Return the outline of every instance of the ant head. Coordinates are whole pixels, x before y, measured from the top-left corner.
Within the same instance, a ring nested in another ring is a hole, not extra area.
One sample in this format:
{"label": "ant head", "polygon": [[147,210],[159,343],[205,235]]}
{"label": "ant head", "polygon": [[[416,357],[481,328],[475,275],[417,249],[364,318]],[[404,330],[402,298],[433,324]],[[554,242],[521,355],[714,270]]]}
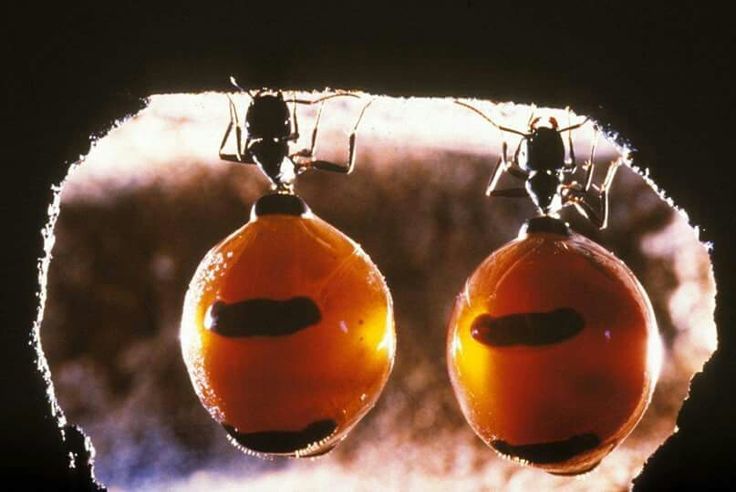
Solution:
{"label": "ant head", "polygon": [[550,116],[545,118],[540,117],[536,117],[531,121],[530,126],[530,130],[535,130],[541,127],[549,128],[553,130],[558,130],[559,126],[558,122],[555,117]]}
{"label": "ant head", "polygon": [[257,92],[253,98],[247,111],[246,118],[246,124],[249,135],[258,138],[274,138],[276,139],[288,137],[291,132],[291,115],[289,109],[281,91],[274,91],[263,89]]}
{"label": "ant head", "polygon": [[264,87],[259,89],[253,94],[250,90],[248,93],[252,99],[267,98],[271,97],[283,100],[283,92],[280,90],[275,90]]}

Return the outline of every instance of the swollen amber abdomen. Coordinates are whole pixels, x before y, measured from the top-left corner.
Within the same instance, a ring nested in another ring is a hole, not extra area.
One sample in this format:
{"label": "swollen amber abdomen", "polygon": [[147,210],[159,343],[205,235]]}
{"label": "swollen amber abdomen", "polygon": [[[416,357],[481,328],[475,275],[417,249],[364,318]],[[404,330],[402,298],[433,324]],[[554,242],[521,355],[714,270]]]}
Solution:
{"label": "swollen amber abdomen", "polygon": [[391,299],[382,275],[359,246],[330,225],[310,213],[301,200],[291,195],[268,195],[255,204],[252,220],[212,249],[201,262],[186,295],[180,333],[183,355],[193,385],[204,407],[226,430],[233,441],[246,451],[265,455],[314,456],[330,451],[374,405],[393,366],[395,339]]}
{"label": "swollen amber abdomen", "polygon": [[521,235],[489,256],[469,278],[463,292],[458,296],[449,326],[447,354],[450,377],[464,415],[479,437],[503,456],[558,474],[580,474],[591,469],[631,432],[649,403],[659,370],[660,344],[656,324],[648,297],[634,276],[624,264],[601,246],[579,235],[535,232]]}

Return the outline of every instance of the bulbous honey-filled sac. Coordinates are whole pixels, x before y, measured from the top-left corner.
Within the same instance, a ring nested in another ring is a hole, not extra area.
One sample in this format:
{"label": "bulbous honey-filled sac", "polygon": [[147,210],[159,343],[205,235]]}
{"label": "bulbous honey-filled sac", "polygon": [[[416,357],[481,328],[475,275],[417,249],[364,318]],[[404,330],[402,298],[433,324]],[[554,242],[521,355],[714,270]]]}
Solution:
{"label": "bulbous honey-filled sac", "polygon": [[625,264],[601,246],[562,227],[548,227],[555,219],[533,223],[530,229],[486,258],[468,280],[463,292],[458,296],[449,325],[447,354],[450,377],[464,415],[478,436],[501,455],[555,474],[572,475],[590,471],[630,433],[646,409],[655,386],[661,359],[661,345],[652,309],[645,291]]}
{"label": "bulbous honey-filled sac", "polygon": [[394,360],[395,338],[391,297],[380,272],[359,245],[313,214],[298,197],[291,195],[266,195],[255,204],[250,222],[213,248],[199,265],[186,295],[180,333],[183,354],[193,386],[206,410],[226,429],[232,441],[247,452],[263,455],[314,456],[330,451],[374,405],[390,373]]}

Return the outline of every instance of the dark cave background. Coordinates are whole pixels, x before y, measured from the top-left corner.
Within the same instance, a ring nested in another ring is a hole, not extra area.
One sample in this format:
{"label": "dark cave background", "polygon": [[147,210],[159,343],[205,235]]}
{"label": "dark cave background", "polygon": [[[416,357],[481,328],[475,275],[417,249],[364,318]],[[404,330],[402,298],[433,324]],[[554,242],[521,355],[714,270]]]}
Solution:
{"label": "dark cave background", "polygon": [[713,258],[718,290],[716,317],[720,349],[693,385],[691,396],[678,420],[679,431],[653,458],[635,485],[645,490],[677,487],[726,488],[734,479],[736,460],[730,450],[736,440],[734,381],[734,289],[733,182],[723,171],[729,164],[733,91],[727,75],[733,67],[734,35],[721,11],[700,6],[565,5],[481,6],[471,2],[447,9],[424,6],[303,7],[273,12],[243,4],[243,11],[216,8],[112,7],[103,11],[81,5],[56,5],[39,12],[29,3],[5,18],[3,57],[9,73],[3,80],[6,122],[11,128],[6,140],[6,168],[12,179],[7,180],[2,207],[7,238],[4,269],[3,392],[11,403],[2,407],[3,476],[8,481],[24,480],[25,487],[72,484],[64,441],[45,399],[46,381],[37,373],[30,329],[36,310],[36,263],[42,252],[40,231],[51,199],[50,184],[60,182],[68,166],[89,148],[89,135],[108,127],[113,120],[141,108],[141,98],[153,93],[224,89],[231,73],[245,85],[311,88],[344,87],[397,95],[444,95],[507,99],[563,107],[567,104],[610,124],[638,148],[634,161],[651,170],[653,178],[701,228],[703,239],[714,242]]}

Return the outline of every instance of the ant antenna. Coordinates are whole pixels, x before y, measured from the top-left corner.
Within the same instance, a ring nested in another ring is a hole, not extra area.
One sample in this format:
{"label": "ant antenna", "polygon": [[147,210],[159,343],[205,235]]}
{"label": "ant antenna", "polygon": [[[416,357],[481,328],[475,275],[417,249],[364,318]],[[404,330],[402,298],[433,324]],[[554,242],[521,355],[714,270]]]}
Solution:
{"label": "ant antenna", "polygon": [[576,129],[582,126],[588,122],[590,118],[586,116],[582,121],[578,123],[558,130],[559,134],[566,131],[570,131],[574,129]]}
{"label": "ant antenna", "polygon": [[246,93],[252,100],[254,96],[254,94],[249,90],[247,90],[241,87],[237,82],[234,76],[230,76],[229,79],[230,83],[236,88],[240,91]]}
{"label": "ant antenna", "polygon": [[477,108],[461,100],[455,99],[454,103],[469,109],[473,111],[499,130],[504,131],[510,132],[524,137],[530,136],[526,134],[517,130],[499,125],[487,115]]}
{"label": "ant antenna", "polygon": [[239,85],[236,80],[234,76],[230,76],[229,78],[231,85],[232,85],[237,88],[241,91],[245,92],[245,90],[241,87]]}
{"label": "ant antenna", "polygon": [[349,92],[341,91],[336,92],[336,93],[321,97],[314,100],[298,99],[293,99],[293,102],[299,104],[306,104],[310,105],[312,104],[321,103],[327,100],[338,97],[351,97],[360,98],[361,96],[357,94]]}
{"label": "ant antenna", "polygon": [[536,105],[532,103],[530,106],[530,114],[529,118],[527,122],[527,128],[531,128],[533,124],[534,124],[536,120],[535,119]]}

